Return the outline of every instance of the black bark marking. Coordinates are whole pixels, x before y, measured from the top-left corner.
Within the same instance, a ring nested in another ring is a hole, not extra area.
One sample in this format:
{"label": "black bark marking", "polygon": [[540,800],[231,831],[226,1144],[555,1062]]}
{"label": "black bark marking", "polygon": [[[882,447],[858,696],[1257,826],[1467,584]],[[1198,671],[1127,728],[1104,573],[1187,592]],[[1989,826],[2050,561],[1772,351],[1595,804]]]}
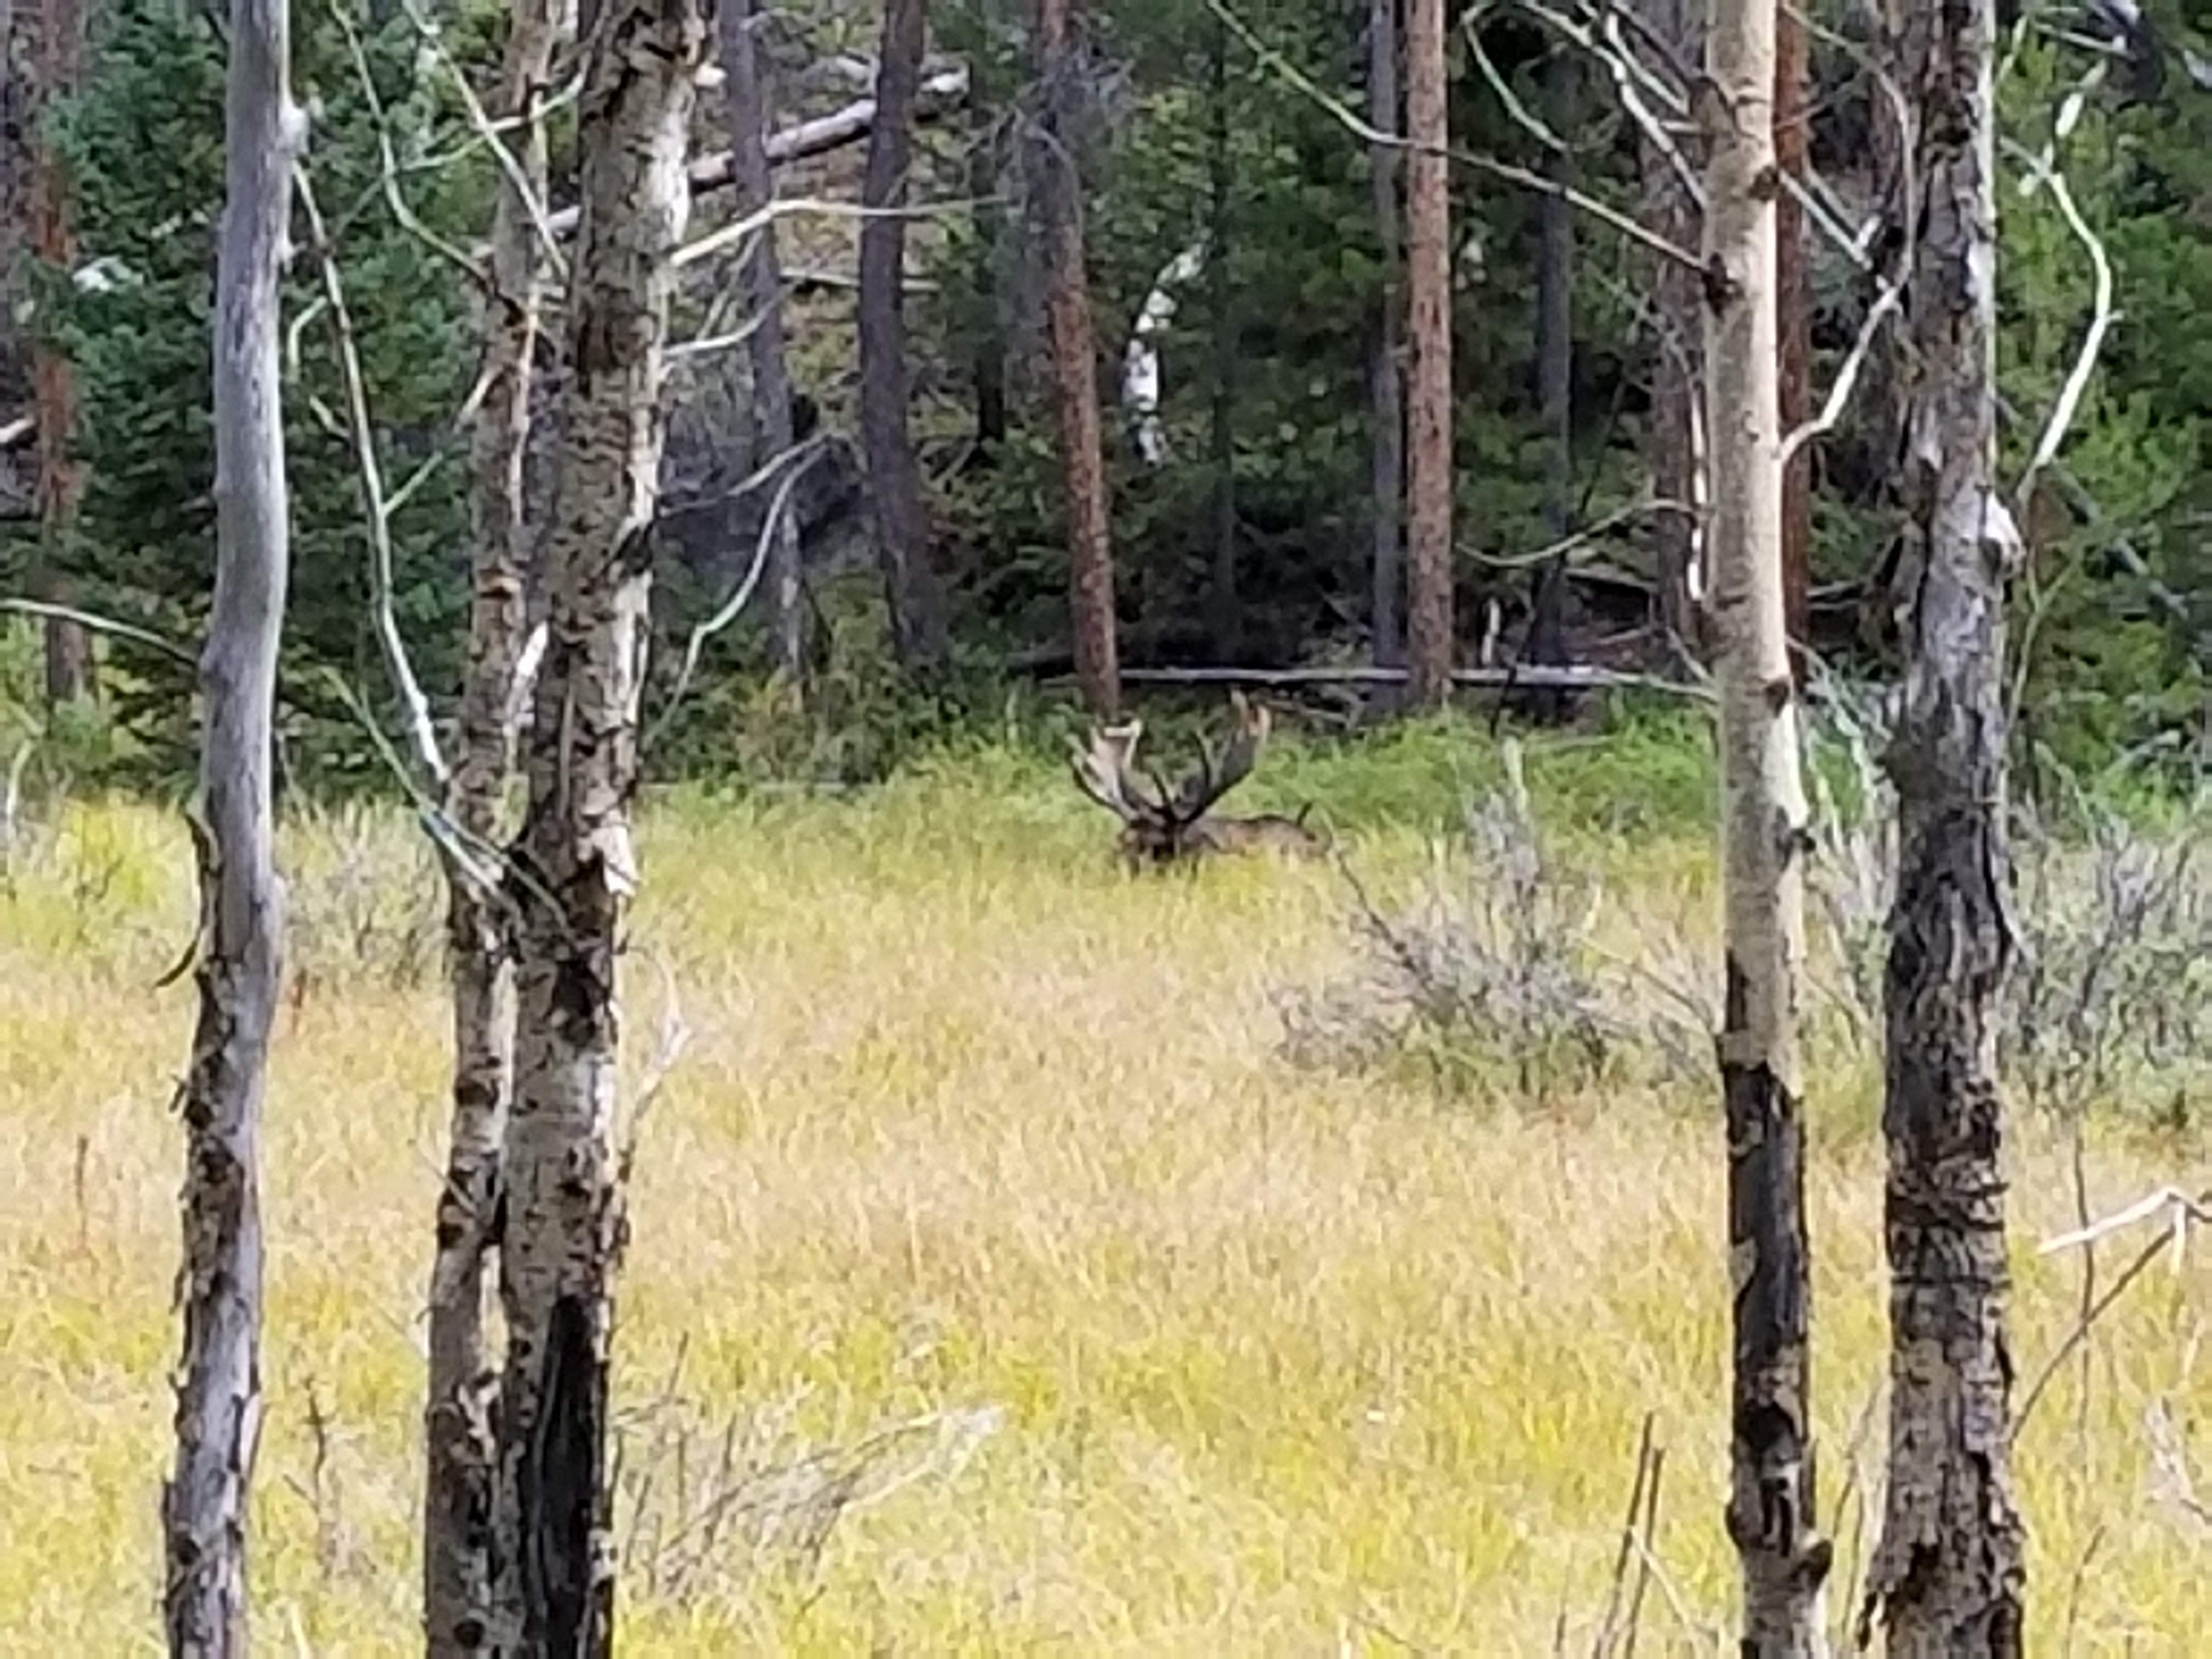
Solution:
{"label": "black bark marking", "polygon": [[610,1575],[589,1568],[580,1583],[571,1571],[575,1564],[595,1562],[594,1540],[602,1525],[599,1450],[605,1441],[607,1376],[594,1341],[589,1304],[572,1292],[555,1302],[539,1364],[536,1419],[520,1472],[526,1644],[539,1654],[599,1659],[611,1653],[613,1583]]}

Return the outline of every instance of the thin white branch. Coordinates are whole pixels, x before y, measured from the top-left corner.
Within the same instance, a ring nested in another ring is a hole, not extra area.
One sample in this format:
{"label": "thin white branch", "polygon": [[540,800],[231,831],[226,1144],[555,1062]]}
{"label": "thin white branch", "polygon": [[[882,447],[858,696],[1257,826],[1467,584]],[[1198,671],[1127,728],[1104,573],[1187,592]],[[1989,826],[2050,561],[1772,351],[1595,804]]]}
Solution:
{"label": "thin white branch", "polygon": [[2182,1235],[2190,1222],[2212,1222],[2212,1193],[2195,1196],[2172,1186],[2161,1187],[2121,1210],[2082,1227],[2049,1239],[2038,1248],[2039,1255],[2051,1255],[2067,1249],[2088,1246],[2154,1216],[2166,1215],[2175,1237],[2178,1254]]}
{"label": "thin white branch", "polygon": [[[2069,134],[2080,115],[2083,93],[2078,88],[2062,106],[2051,141],[2040,155],[2030,155],[2021,146],[2007,144],[2029,170],[2019,186],[2023,198],[2031,198],[2039,187],[2047,187],[2074,237],[2082,246],[2092,265],[2094,289],[2092,316],[2087,331],[2051,410],[2016,492],[2016,499],[2026,502],[2039,475],[2055,459],[2066,438],[2100,359],[2102,347],[2115,319],[2113,273],[2105,246],[2080,211],[2063,172],[2056,165],[2055,146]],[[2101,73],[2101,64],[2085,84],[2093,84]]]}
{"label": "thin white branch", "polygon": [[1677,264],[1693,270],[1703,270],[1702,258],[1638,222],[1632,216],[1583,192],[1529,169],[1488,155],[1452,146],[1432,147],[1375,125],[1290,62],[1284,53],[1267,42],[1223,0],[1206,0],[1209,9],[1251,51],[1265,68],[1322,110],[1347,131],[1368,144],[1437,154],[1450,161],[1540,194],[1559,197],[1635,242]]}
{"label": "thin white branch", "polygon": [[684,696],[706,644],[733,623],[747,605],[764,574],[769,551],[789,507],[790,496],[797,483],[824,452],[823,438],[818,434],[770,461],[732,494],[742,495],[767,473],[780,466],[787,468],[763,519],[750,566],[730,596],[714,614],[691,629],[676,683],[643,747],[649,749],[672,720]]}
{"label": "thin white branch", "polygon": [[1789,434],[1781,447],[1780,459],[1784,467],[1805,444],[1829,432],[1839,421],[1856,387],[1856,381],[1886,320],[1901,304],[1905,285],[1902,276],[1886,283],[1875,306],[1871,307],[1844,362],[1839,366],[1824,404],[1816,416]]}
{"label": "thin white branch", "polygon": [[974,204],[959,199],[917,207],[876,209],[816,198],[791,198],[775,200],[754,213],[725,225],[678,249],[672,263],[679,269],[747,241],[776,220],[806,214],[852,218],[925,218],[963,211]]}
{"label": "thin white branch", "polygon": [[439,744],[428,700],[422,689],[398,623],[393,599],[394,561],[390,533],[391,506],[386,495],[363,373],[340,273],[307,168],[296,163],[293,167],[294,185],[312,237],[345,389],[347,422],[356,465],[371,554],[371,600],[375,632],[386,668],[404,707],[418,763],[440,790],[449,781],[450,772]]}

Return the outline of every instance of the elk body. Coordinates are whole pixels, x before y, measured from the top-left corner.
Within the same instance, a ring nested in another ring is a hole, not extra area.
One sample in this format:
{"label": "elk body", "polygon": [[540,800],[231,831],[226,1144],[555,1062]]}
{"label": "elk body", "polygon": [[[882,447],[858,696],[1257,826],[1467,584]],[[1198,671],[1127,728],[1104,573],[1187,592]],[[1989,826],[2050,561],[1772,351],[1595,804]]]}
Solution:
{"label": "elk body", "polygon": [[1182,862],[1208,854],[1269,852],[1291,856],[1314,856],[1328,850],[1327,837],[1306,824],[1307,807],[1293,817],[1273,813],[1234,816],[1213,812],[1214,805],[1251,772],[1269,730],[1269,714],[1239,694],[1232,694],[1231,736],[1218,759],[1201,740],[1200,767],[1171,790],[1152,769],[1138,775],[1134,756],[1143,731],[1141,720],[1092,731],[1087,744],[1075,750],[1072,765],[1077,784],[1090,799],[1115,814],[1124,825],[1118,842],[1121,856],[1131,869]]}

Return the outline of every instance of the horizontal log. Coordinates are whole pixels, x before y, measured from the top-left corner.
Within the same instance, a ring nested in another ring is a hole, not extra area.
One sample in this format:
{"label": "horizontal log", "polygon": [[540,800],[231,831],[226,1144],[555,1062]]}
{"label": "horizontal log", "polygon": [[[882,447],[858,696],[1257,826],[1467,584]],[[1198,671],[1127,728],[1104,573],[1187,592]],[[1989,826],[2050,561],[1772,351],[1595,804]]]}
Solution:
{"label": "horizontal log", "polygon": [[[1346,665],[1268,669],[1202,666],[1123,669],[1118,678],[1126,684],[1176,686],[1217,686],[1259,690],[1335,685],[1380,685],[1402,684],[1407,678],[1405,669]],[[1713,695],[1706,684],[1589,666],[1528,665],[1518,668],[1487,667],[1455,669],[1449,678],[1454,685],[1468,689],[1586,690],[1650,690],[1707,700]],[[1072,675],[1051,675],[1054,682],[1073,678]]]}

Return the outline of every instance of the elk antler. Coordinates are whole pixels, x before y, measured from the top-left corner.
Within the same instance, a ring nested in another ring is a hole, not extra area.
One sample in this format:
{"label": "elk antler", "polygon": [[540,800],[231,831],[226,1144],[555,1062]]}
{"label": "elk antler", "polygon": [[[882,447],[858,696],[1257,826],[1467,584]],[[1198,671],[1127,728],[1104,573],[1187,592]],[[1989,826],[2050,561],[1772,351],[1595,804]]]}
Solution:
{"label": "elk antler", "polygon": [[1251,772],[1269,732],[1271,718],[1265,705],[1253,705],[1241,692],[1231,692],[1231,733],[1218,762],[1201,738],[1200,768],[1176,791],[1171,811],[1178,823],[1195,822]]}
{"label": "elk antler", "polygon": [[1087,745],[1073,749],[1072,769],[1079,787],[1085,795],[1128,823],[1161,815],[1161,803],[1147,799],[1129,772],[1143,728],[1141,720],[1133,719],[1123,725],[1092,729]]}

